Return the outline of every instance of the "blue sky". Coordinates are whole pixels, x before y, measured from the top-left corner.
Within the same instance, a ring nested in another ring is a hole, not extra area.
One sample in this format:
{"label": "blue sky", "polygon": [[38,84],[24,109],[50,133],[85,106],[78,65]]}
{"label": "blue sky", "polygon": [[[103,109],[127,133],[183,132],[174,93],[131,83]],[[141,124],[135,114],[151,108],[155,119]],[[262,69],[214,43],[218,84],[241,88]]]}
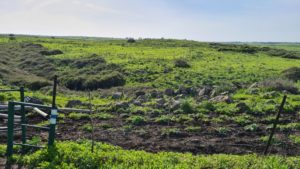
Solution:
{"label": "blue sky", "polygon": [[68,35],[87,36],[110,37],[121,37],[166,38],[189,39],[201,41],[279,41],[300,42],[300,0],[0,0],[0,33],[32,34],[45,35],[59,35],[63,36]]}

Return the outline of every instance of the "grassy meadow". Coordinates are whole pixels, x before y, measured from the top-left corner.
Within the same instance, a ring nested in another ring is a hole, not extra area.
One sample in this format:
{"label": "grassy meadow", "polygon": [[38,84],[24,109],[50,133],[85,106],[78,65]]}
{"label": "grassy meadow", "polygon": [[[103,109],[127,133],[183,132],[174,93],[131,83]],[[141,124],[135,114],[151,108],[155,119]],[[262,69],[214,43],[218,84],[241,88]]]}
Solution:
{"label": "grassy meadow", "polygon": [[[49,151],[43,150],[28,153],[25,157],[16,156],[16,162],[32,168],[58,168],[63,166],[67,168],[98,168],[149,168],[299,168],[300,141],[300,43],[254,43],[244,44],[199,42],[186,40],[160,39],[126,39],[24,36],[20,35],[12,36],[0,35],[0,89],[15,88],[24,85],[27,90],[26,95],[40,100],[46,104],[51,104],[51,84],[54,75],[58,75],[60,81],[57,100],[58,107],[88,108],[88,91],[91,91],[93,105],[96,111],[91,115],[73,112],[60,114],[57,149]],[[280,103],[284,95],[288,97],[281,120],[274,138],[270,156],[260,156],[264,148]],[[90,139],[92,127],[89,118],[94,118],[95,140],[115,145],[97,143],[95,154],[89,152],[89,141],[77,141]],[[18,99],[19,93],[0,93],[0,102]],[[38,125],[47,125],[47,121],[40,118],[32,112],[28,112],[28,118]],[[45,143],[47,138],[41,137],[41,143]],[[72,106],[69,101],[78,101]],[[0,157],[3,152],[0,146]],[[4,138],[0,143],[5,144]]]}

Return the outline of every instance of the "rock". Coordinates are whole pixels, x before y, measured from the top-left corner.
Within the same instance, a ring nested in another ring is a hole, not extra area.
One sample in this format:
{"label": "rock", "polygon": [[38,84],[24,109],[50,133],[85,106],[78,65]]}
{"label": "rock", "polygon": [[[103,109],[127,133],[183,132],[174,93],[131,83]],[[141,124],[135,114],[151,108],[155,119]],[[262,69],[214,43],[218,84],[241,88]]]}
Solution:
{"label": "rock", "polygon": [[139,102],[143,103],[148,101],[148,99],[146,95],[140,95],[142,96],[138,96],[136,100],[137,101],[141,101]]}
{"label": "rock", "polygon": [[134,102],[133,100],[133,104],[137,106],[142,106],[142,104],[139,100],[135,100]]}
{"label": "rock", "polygon": [[142,96],[146,94],[144,91],[138,91],[135,93],[136,97]]}
{"label": "rock", "polygon": [[275,104],[277,103],[273,100],[269,100],[265,103],[268,104],[276,105]]}
{"label": "rock", "polygon": [[239,109],[239,112],[248,112],[250,109],[246,103],[242,102],[241,102],[237,104],[236,107],[237,108]]}
{"label": "rock", "polygon": [[263,96],[264,99],[270,99],[281,95],[279,93],[275,91],[270,91],[272,92],[265,93]]}
{"label": "rock", "polygon": [[183,94],[179,94],[181,95],[177,95],[177,96],[173,98],[176,100],[177,100],[181,99],[185,97]]}
{"label": "rock", "polygon": [[191,95],[196,95],[197,94],[197,90],[195,88],[191,87],[187,88],[186,89],[187,93]]}
{"label": "rock", "polygon": [[70,100],[70,102],[69,100],[65,106],[67,107],[71,107],[70,108],[83,105],[83,103],[79,100]]}
{"label": "rock", "polygon": [[124,113],[119,115],[121,116],[119,117],[124,118],[128,118],[129,116],[129,115]]}
{"label": "rock", "polygon": [[121,99],[123,97],[123,93],[121,92],[116,92],[112,95],[112,99],[113,99],[117,100],[115,99]]}
{"label": "rock", "polygon": [[187,84],[191,84],[194,83],[190,80],[185,80],[184,83]]}
{"label": "rock", "polygon": [[177,100],[173,101],[173,102],[171,106],[171,109],[174,110],[176,110],[180,108],[181,106],[181,102]]}
{"label": "rock", "polygon": [[158,96],[158,92],[155,90],[154,90],[150,92],[150,96],[153,98],[156,98]]}
{"label": "rock", "polygon": [[27,96],[24,98],[24,102],[36,104],[42,104],[40,105],[44,104],[40,99],[32,97]]}
{"label": "rock", "polygon": [[156,110],[155,110],[151,112],[150,111],[149,117],[152,118],[158,117],[160,114],[160,112]]}
{"label": "rock", "polygon": [[223,96],[225,95],[220,95],[215,97],[211,99],[210,100],[210,101],[215,102],[220,102],[233,103],[233,101],[231,97],[227,95]]}
{"label": "rock", "polygon": [[216,90],[212,90],[212,93],[211,91],[210,97],[214,97],[218,94],[216,94]]}
{"label": "rock", "polygon": [[247,93],[252,94],[258,94],[259,93],[259,89],[257,88],[250,88],[250,90],[249,88]]}
{"label": "rock", "polygon": [[208,87],[206,87],[202,88],[198,93],[198,96],[202,97],[205,96],[209,96],[212,90],[212,89]]}
{"label": "rock", "polygon": [[175,93],[180,94],[187,95],[188,94],[187,90],[184,86],[180,86],[177,92]]}
{"label": "rock", "polygon": [[165,104],[166,100],[165,102],[165,99],[159,99],[155,102],[157,102],[157,104],[161,105]]}
{"label": "rock", "polygon": [[256,82],[254,83],[251,85],[250,85],[248,89],[258,88],[259,86],[260,85]]}
{"label": "rock", "polygon": [[173,91],[175,90],[168,88],[170,89],[166,89],[165,91],[165,95],[169,96],[173,96],[175,92]]}
{"label": "rock", "polygon": [[115,106],[117,109],[122,108],[128,108],[129,106],[130,105],[126,102],[117,102],[115,105]]}

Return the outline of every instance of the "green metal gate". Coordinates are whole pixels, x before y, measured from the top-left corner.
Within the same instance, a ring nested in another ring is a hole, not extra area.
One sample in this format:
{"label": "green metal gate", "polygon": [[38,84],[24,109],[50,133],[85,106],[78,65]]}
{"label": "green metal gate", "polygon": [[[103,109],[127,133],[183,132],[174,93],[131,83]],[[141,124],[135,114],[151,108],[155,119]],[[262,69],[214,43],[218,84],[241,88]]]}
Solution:
{"label": "green metal gate", "polygon": [[[21,102],[14,102],[12,101],[8,103],[8,113],[7,134],[7,150],[6,155],[9,159],[13,154],[13,147],[14,145],[18,145],[22,146],[22,152],[24,152],[24,148],[27,147],[43,148],[43,146],[39,146],[27,144],[26,136],[26,131],[28,127],[33,128],[44,130],[49,132],[48,141],[48,147],[50,147],[54,145],[56,123],[58,115],[58,110],[56,106],[56,96],[57,80],[57,76],[55,76],[54,81],[52,100],[52,106],[48,106],[44,105],[29,103],[24,102],[24,88],[21,88]],[[28,125],[26,121],[25,106],[27,106],[44,109],[49,110],[51,110],[50,118],[49,120],[50,124],[49,127],[43,127],[35,125]],[[20,124],[22,128],[22,142],[20,143],[14,142],[14,130],[15,122],[14,124],[15,108],[17,106],[21,106],[21,124]]]}

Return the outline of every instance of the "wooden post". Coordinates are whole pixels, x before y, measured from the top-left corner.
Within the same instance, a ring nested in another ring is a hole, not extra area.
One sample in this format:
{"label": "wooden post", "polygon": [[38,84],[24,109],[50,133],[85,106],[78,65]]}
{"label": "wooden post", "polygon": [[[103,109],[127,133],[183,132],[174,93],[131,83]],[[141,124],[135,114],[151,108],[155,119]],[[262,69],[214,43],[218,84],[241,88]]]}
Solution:
{"label": "wooden post", "polygon": [[286,101],[287,97],[288,96],[284,95],[283,99],[278,112],[275,120],[273,124],[273,127],[270,134],[267,145],[264,151],[264,155],[267,155],[268,151],[269,148],[272,142],[273,136],[275,132],[277,125],[279,121],[280,115],[282,113],[284,106],[284,105]]}

